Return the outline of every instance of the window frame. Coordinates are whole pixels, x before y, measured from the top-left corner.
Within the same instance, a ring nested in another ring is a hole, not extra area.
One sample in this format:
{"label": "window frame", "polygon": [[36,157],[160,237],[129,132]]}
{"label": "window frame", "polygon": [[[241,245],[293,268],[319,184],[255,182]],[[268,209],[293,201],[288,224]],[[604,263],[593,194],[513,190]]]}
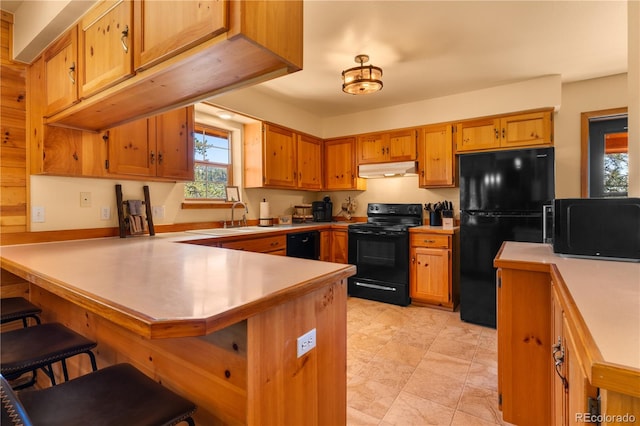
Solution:
{"label": "window frame", "polygon": [[[233,148],[232,131],[211,125],[195,122],[194,127],[194,180],[190,182],[186,182],[185,185],[190,183],[195,182],[195,170],[198,165],[212,166],[227,169],[227,181],[224,186],[234,185],[233,172]],[[195,155],[196,145],[195,139],[198,134],[221,138],[225,138],[228,142],[229,161],[228,164],[219,163],[211,161],[205,161],[197,160]],[[185,196],[183,205],[187,203],[226,203],[225,196],[218,198],[189,198]]]}

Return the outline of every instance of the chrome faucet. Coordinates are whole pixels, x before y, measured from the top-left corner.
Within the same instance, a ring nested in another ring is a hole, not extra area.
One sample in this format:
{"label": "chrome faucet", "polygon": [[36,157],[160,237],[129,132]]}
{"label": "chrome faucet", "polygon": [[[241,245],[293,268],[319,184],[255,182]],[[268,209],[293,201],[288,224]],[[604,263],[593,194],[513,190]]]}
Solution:
{"label": "chrome faucet", "polygon": [[[231,208],[231,227],[238,226],[246,226],[247,222],[246,221],[246,214],[248,214],[248,210],[247,205],[240,201],[235,201],[237,202],[234,202]],[[242,205],[245,209],[245,213],[244,213],[242,218],[242,222],[238,221],[238,225],[234,225],[234,211],[237,205]]]}

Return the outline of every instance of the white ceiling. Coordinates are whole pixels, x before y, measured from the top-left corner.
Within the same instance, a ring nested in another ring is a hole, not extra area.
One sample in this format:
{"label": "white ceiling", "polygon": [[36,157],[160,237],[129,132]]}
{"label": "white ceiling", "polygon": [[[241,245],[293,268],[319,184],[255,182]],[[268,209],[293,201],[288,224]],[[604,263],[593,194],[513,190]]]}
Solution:
{"label": "white ceiling", "polygon": [[[259,90],[321,117],[334,116],[443,96],[505,84],[551,74],[560,74],[563,83],[627,72],[627,1],[374,1],[370,0],[348,1],[306,0],[304,12],[304,70],[259,85]],[[349,95],[341,91],[341,70],[355,66],[354,56],[361,53],[369,54],[371,64],[382,67],[384,88],[379,92],[367,95]]]}
{"label": "white ceiling", "polygon": [[[431,1],[361,0],[355,1],[305,0],[304,13],[304,70],[258,85],[257,90],[321,117],[326,117],[385,107],[495,86],[552,74],[560,74],[563,83],[627,72],[627,2],[612,0],[588,1]],[[384,88],[379,93],[355,96],[341,92],[341,70],[355,66],[354,56],[361,53],[369,54],[371,64],[382,67]],[[24,0],[11,1],[2,0],[1,9],[15,11]]]}

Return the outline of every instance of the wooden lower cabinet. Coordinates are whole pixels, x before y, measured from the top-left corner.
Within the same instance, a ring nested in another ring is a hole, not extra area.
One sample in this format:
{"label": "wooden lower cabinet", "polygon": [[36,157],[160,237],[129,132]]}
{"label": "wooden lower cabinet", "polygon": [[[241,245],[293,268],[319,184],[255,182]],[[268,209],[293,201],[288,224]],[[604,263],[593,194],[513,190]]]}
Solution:
{"label": "wooden lower cabinet", "polygon": [[342,230],[334,229],[331,236],[331,262],[339,263],[348,264],[348,233],[347,229]]}
{"label": "wooden lower cabinet", "polygon": [[550,277],[548,272],[540,272],[501,268],[498,271],[498,306],[497,325],[498,347],[498,389],[504,421],[522,426],[534,426],[551,424],[552,388],[550,371],[553,367],[551,352],[551,338]]}
{"label": "wooden lower cabinet", "polygon": [[410,237],[410,296],[413,304],[430,305],[455,310],[459,302],[459,269],[458,265],[459,247],[459,234],[457,230],[448,235],[425,232],[411,232]]}
{"label": "wooden lower cabinet", "polygon": [[220,247],[225,248],[255,252],[272,254],[286,256],[286,235],[280,235],[278,236],[269,236],[230,242],[224,242],[220,244]]}
{"label": "wooden lower cabinet", "polygon": [[332,230],[319,230],[320,244],[320,256],[319,260],[324,261],[331,262],[331,242]]}
{"label": "wooden lower cabinet", "polygon": [[557,426],[578,425],[585,423],[584,414],[589,412],[589,400],[596,401],[598,390],[590,384],[588,377],[578,355],[578,348],[573,332],[570,327],[561,305],[556,285],[552,284],[551,301],[552,311],[553,341],[552,352],[554,367],[551,371],[553,386],[552,390],[553,406],[552,411],[553,425]]}

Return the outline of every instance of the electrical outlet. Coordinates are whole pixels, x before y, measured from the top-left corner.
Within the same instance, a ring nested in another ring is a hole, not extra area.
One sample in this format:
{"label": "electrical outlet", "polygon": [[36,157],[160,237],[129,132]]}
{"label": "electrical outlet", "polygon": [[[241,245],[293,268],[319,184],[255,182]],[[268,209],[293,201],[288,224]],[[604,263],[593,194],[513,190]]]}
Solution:
{"label": "electrical outlet", "polygon": [[111,216],[111,214],[110,207],[106,206],[102,206],[104,207],[101,207],[101,212],[100,219],[103,220],[110,220]]}
{"label": "electrical outlet", "polygon": [[80,206],[83,207],[91,207],[91,193],[89,192],[80,192]]}
{"label": "electrical outlet", "polygon": [[33,206],[32,209],[32,222],[35,223],[44,223],[45,221],[45,208],[41,206]]}
{"label": "electrical outlet", "polygon": [[316,346],[316,330],[314,327],[313,329],[301,336],[297,338],[297,357],[299,358],[308,352]]}

